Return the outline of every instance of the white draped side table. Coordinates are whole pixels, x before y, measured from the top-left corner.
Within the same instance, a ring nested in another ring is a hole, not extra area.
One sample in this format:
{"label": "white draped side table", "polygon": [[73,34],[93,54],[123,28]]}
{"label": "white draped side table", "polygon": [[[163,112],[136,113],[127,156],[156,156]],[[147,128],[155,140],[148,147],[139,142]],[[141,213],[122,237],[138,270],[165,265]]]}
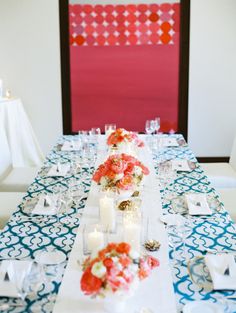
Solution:
{"label": "white draped side table", "polygon": [[[12,159],[12,167],[32,167],[37,166],[42,164],[44,157],[38,142],[20,99],[16,98],[8,99],[2,98],[4,99],[0,99],[0,111],[1,123],[3,120],[3,125],[6,135],[11,153]],[[1,141],[0,143],[0,150],[1,148]]]}

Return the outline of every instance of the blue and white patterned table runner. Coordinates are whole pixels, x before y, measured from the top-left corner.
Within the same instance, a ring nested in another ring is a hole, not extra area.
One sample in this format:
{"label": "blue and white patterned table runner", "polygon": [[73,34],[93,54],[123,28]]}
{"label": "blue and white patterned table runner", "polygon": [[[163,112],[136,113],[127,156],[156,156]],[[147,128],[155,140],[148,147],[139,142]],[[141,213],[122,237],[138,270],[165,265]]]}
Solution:
{"label": "blue and white patterned table runner", "polygon": [[[30,187],[22,203],[14,214],[9,222],[0,234],[0,258],[3,259],[15,258],[19,259],[28,258],[34,258],[39,251],[45,248],[49,250],[55,248],[66,254],[68,260],[69,255],[72,248],[79,224],[79,216],[76,209],[82,210],[85,204],[85,200],[73,205],[69,212],[71,219],[71,223],[59,227],[56,220],[49,217],[39,221],[27,219],[27,215],[23,210],[23,203],[28,199],[37,197],[41,192],[55,192],[59,190],[67,190],[70,179],[75,178],[83,184],[86,193],[88,193],[91,185],[91,173],[87,175],[88,168],[83,168],[81,172],[76,177],[69,175],[63,178],[51,178],[38,175]],[[203,255],[205,250],[211,249],[217,251],[236,251],[236,230],[235,225],[230,218],[227,212],[222,207],[222,211],[214,213],[212,218],[204,220],[200,218],[194,221],[194,226],[192,235],[187,240],[187,253],[189,258],[199,255]],[[189,173],[179,173],[175,181],[162,191],[163,214],[172,213],[170,198],[188,192],[202,192],[210,194],[214,197],[218,197],[201,168],[199,167]],[[186,265],[176,266],[171,261],[172,266],[173,282],[178,306],[181,310],[183,304],[198,299],[210,300],[214,301],[220,295],[232,295],[236,293],[232,291],[222,292],[208,292],[199,288],[192,283],[187,271]],[[34,307],[40,303],[41,308],[41,312],[51,313],[56,295],[60,286],[66,262],[65,261],[61,272],[50,285],[44,286],[40,289],[36,298],[26,298],[26,306],[22,308],[10,308],[8,312],[34,312]],[[194,155],[187,146],[186,147],[166,148],[154,152],[153,158],[158,174],[158,163],[164,160],[177,159],[187,159],[196,162]],[[57,145],[48,156],[46,161],[45,166],[50,166],[58,162],[65,163],[70,162],[72,153],[59,151]],[[0,304],[9,302],[10,303],[17,301],[12,299],[4,298],[0,298]],[[173,259],[173,252],[170,246],[169,255],[171,260]],[[58,143],[62,143],[70,137],[64,136]],[[63,225],[63,214],[60,218]]]}

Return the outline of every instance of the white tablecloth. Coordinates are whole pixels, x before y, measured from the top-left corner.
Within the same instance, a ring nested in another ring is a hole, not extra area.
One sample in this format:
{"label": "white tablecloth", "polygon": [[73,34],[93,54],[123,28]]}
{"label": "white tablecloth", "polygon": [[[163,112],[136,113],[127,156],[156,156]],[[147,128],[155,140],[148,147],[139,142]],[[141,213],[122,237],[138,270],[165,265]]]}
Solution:
{"label": "white tablecloth", "polygon": [[[154,270],[148,278],[141,282],[138,289],[133,297],[128,300],[126,313],[133,313],[139,312],[142,307],[149,308],[154,313],[176,313],[176,305],[172,282],[171,271],[169,265],[167,236],[163,224],[158,220],[161,213],[161,200],[151,155],[148,149],[144,148],[141,155],[138,157],[150,170],[150,175],[145,178],[145,187],[142,198],[143,211],[145,215],[150,216],[150,221],[153,225],[153,238],[157,239],[161,244],[161,249],[157,252],[151,254],[160,260],[160,267]],[[103,313],[103,306],[101,301],[92,299],[82,293],[80,289],[80,279],[82,274],[77,261],[82,259],[83,255],[83,248],[82,237],[83,225],[89,223],[96,223],[98,220],[98,204],[99,196],[97,187],[93,182],[91,188],[78,232],[69,260],[53,312],[54,313]],[[100,155],[97,165],[104,160],[105,149],[104,153]]]}
{"label": "white tablecloth", "polygon": [[[37,140],[29,120],[25,112],[24,108],[20,99],[0,99],[0,109],[1,121],[3,121],[4,127],[6,134],[12,158],[12,163],[13,167],[18,167],[37,166],[42,164],[44,157]],[[0,143],[0,151],[1,149],[1,141]]]}

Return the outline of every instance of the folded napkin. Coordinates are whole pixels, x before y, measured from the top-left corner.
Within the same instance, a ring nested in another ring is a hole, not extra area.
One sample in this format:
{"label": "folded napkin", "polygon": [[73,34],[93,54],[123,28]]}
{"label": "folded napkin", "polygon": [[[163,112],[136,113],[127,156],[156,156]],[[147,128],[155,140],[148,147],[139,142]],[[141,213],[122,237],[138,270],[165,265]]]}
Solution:
{"label": "folded napkin", "polygon": [[216,290],[236,290],[236,255],[223,253],[224,254],[207,254],[205,257],[205,262],[209,270],[213,283],[213,288]]}
{"label": "folded napkin", "polygon": [[207,201],[206,194],[200,194],[202,193],[196,194],[198,193],[191,193],[193,194],[188,194],[185,196],[186,198],[188,208],[190,216],[191,215],[212,215],[212,211],[209,206]]}
{"label": "folded napkin", "polygon": [[178,160],[173,160],[171,161],[172,169],[172,170],[179,171],[184,171],[188,172],[192,171],[192,170],[189,165],[188,160],[184,160],[180,159]]}
{"label": "folded napkin", "polygon": [[[22,288],[24,279],[26,275],[30,272],[32,264],[32,261],[8,260],[3,260],[0,265],[0,296],[3,297],[19,297],[19,290]],[[4,280],[4,279],[7,272],[9,280]],[[17,275],[15,274],[17,271]]]}
{"label": "folded napkin", "polygon": [[77,151],[81,149],[81,142],[77,140],[78,141],[65,141],[62,146],[61,149],[61,151]]}
{"label": "folded napkin", "polygon": [[165,138],[160,138],[159,145],[162,147],[178,147],[179,145],[179,143],[178,143],[176,138],[172,138],[164,137]]}
{"label": "folded napkin", "polygon": [[47,175],[48,176],[56,177],[65,176],[67,172],[68,172],[70,168],[70,164],[62,164],[58,163],[54,165],[52,165],[52,166],[48,172]]}
{"label": "folded napkin", "polygon": [[46,195],[42,195],[39,199],[36,205],[32,211],[31,214],[36,215],[55,215],[57,212],[57,208],[56,203],[57,199],[55,195],[50,195],[52,196]]}

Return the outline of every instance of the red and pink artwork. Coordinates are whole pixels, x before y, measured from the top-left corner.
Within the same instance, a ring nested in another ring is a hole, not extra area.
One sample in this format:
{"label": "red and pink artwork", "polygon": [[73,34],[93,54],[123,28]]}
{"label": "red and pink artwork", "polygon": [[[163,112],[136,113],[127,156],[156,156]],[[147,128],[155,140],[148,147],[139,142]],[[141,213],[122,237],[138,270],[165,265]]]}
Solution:
{"label": "red and pink artwork", "polygon": [[99,127],[103,128],[105,123],[116,123],[118,127],[122,127],[138,131],[144,131],[145,120],[158,116],[161,116],[161,131],[178,130],[179,41],[179,15],[180,3],[164,4],[112,5],[104,5],[78,4],[70,5],[70,42],[71,76],[72,122],[72,131],[76,132],[80,129],[88,129],[92,127]]}

